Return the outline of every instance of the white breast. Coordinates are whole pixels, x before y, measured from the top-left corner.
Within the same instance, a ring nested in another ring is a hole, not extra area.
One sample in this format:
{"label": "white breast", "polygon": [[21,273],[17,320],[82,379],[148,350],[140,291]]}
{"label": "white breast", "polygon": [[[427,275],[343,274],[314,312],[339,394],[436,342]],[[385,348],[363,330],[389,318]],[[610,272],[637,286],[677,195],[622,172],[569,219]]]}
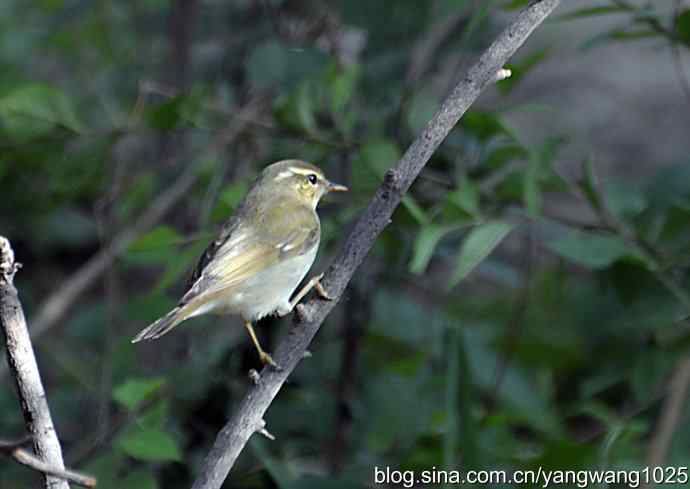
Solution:
{"label": "white breast", "polygon": [[224,301],[223,305],[217,305],[225,312],[239,313],[246,320],[255,321],[274,312],[280,307],[285,307],[289,302],[290,298],[311,267],[317,254],[318,244],[306,253],[281,262],[258,273],[246,281],[241,288],[243,292],[237,292]]}

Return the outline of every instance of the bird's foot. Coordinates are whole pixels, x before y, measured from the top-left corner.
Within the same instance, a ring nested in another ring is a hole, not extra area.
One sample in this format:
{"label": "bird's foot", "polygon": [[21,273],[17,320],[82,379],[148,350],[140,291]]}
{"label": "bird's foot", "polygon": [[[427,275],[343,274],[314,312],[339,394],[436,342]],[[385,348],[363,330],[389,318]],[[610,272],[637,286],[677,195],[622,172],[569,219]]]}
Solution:
{"label": "bird's foot", "polygon": [[325,289],[321,283],[321,279],[324,277],[324,272],[313,278],[314,282],[314,288],[317,293],[322,299],[330,301],[334,300],[334,297],[329,294]]}
{"label": "bird's foot", "polygon": [[281,371],[282,367],[275,362],[271,356],[271,355],[263,351],[259,351],[259,356],[261,361],[264,365],[268,365],[270,366],[277,371]]}

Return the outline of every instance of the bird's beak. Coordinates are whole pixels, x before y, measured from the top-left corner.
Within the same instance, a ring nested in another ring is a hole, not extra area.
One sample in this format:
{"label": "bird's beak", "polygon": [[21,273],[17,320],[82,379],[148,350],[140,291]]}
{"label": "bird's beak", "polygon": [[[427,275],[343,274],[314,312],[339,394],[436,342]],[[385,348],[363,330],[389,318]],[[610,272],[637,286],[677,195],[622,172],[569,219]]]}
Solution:
{"label": "bird's beak", "polygon": [[346,186],[334,183],[329,181],[327,185],[327,191],[330,192],[345,192],[349,190]]}

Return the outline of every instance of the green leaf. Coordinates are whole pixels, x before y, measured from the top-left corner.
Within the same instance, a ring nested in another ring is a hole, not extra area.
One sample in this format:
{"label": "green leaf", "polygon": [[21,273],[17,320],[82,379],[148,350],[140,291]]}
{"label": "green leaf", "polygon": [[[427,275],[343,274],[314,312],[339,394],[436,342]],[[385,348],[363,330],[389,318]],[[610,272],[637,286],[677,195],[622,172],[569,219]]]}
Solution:
{"label": "green leaf", "polygon": [[285,126],[293,130],[309,134],[316,134],[317,130],[316,114],[317,106],[316,95],[314,94],[312,84],[308,81],[304,81],[297,86],[293,92],[286,97],[280,98],[276,104],[276,118]]}
{"label": "green leaf", "polygon": [[618,414],[607,405],[595,399],[587,399],[582,405],[577,407],[573,414],[581,414],[590,416],[608,427],[614,426],[620,422],[620,418]]}
{"label": "green leaf", "polygon": [[675,30],[678,37],[681,40],[687,45],[690,45],[690,9],[685,9],[676,17],[675,22]]}
{"label": "green leaf", "polygon": [[127,319],[134,321],[140,321],[148,323],[153,321],[171,310],[177,304],[172,298],[163,294],[155,294],[148,291],[139,296],[135,296],[129,299],[124,307]]}
{"label": "green leaf", "polygon": [[208,245],[209,241],[215,238],[215,235],[211,233],[205,233],[197,237],[198,239],[193,245],[186,249],[176,252],[176,259],[167,261],[165,272],[161,274],[155,286],[152,291],[152,294],[163,294],[166,289],[179,281],[197,262],[200,256]]}
{"label": "green leaf", "polygon": [[385,173],[400,157],[400,152],[397,145],[391,141],[379,139],[368,142],[361,150],[361,158],[377,176],[381,180]]}
{"label": "green leaf", "polygon": [[139,460],[148,461],[182,461],[182,455],[176,440],[167,433],[156,429],[147,428],[145,429],[134,429],[124,434],[117,444],[125,453]]}
{"label": "green leaf", "polygon": [[676,353],[657,349],[650,349],[641,351],[637,353],[633,362],[633,366],[629,382],[636,399],[641,403],[645,399],[649,392],[653,392],[658,385],[663,384],[664,380],[673,369],[679,358]]}
{"label": "green leaf", "polygon": [[154,394],[165,384],[165,378],[154,378],[152,379],[130,379],[113,389],[113,398],[118,402],[131,410],[137,407],[140,403]]}
{"label": "green leaf", "polygon": [[557,154],[558,150],[565,140],[561,138],[550,138],[537,150],[530,152],[530,159],[524,175],[523,188],[523,196],[528,213],[532,216],[537,216],[541,213],[542,197],[542,184],[549,180],[555,174],[552,170],[552,164]]}
{"label": "green leaf", "polygon": [[133,252],[141,252],[170,247],[180,243],[182,241],[182,237],[172,227],[161,225],[140,237],[133,243],[129,247],[128,251]]}
{"label": "green leaf", "polygon": [[648,205],[646,197],[638,187],[632,183],[614,182],[610,182],[605,185],[605,189],[607,206],[614,215],[620,218],[625,218],[637,216],[646,209]]}
{"label": "green leaf", "polygon": [[500,169],[510,162],[517,160],[526,160],[529,156],[529,152],[522,146],[511,144],[512,145],[500,146],[490,151],[487,155],[485,159],[484,165],[492,170]]}
{"label": "green leaf", "polygon": [[221,192],[216,206],[212,212],[212,219],[215,221],[225,221],[232,212],[238,205],[247,193],[248,189],[248,183],[244,180],[239,180],[233,182],[224,188]]}
{"label": "green leaf", "polygon": [[541,190],[539,184],[539,162],[537,158],[532,157],[524,175],[524,179],[523,196],[528,214],[533,217],[538,216],[541,212],[541,205],[542,201]]}
{"label": "green leaf", "polygon": [[625,28],[622,29],[614,29],[598,35],[587,41],[580,46],[580,49],[584,51],[588,50],[610,41],[617,41],[624,42],[633,41],[655,37],[658,37],[662,34],[652,29],[629,30]]}
{"label": "green leaf", "polygon": [[527,6],[530,0],[510,0],[505,4],[503,5],[503,9],[511,11],[512,10],[516,10]]}
{"label": "green leaf", "polygon": [[359,155],[353,162],[352,171],[352,186],[358,193],[367,194],[367,198],[370,193],[374,191],[382,181],[385,173],[389,168],[399,160],[400,156],[400,151],[395,143],[389,140],[383,139],[373,139],[368,141],[361,147]]}
{"label": "green leaf", "polygon": [[515,224],[499,221],[485,223],[477,226],[471,231],[465,239],[459,253],[457,263],[451,279],[449,283],[449,288],[454,287],[478,266],[514,228]]}
{"label": "green leaf", "polygon": [[137,424],[139,428],[162,429],[169,418],[169,404],[167,400],[163,399],[155,402],[152,406],[148,408],[139,415],[137,419]]}
{"label": "green leaf", "polygon": [[[547,433],[557,434],[560,430],[559,424],[560,420],[553,406],[553,401],[543,395],[533,377],[532,372],[514,363],[507,367],[498,394],[500,401],[510,418],[527,424]],[[474,385],[481,386],[485,389],[495,389],[495,367],[500,358],[495,349],[494,340],[485,328],[467,327],[462,329],[464,349],[470,368],[468,374]],[[460,396],[464,395],[461,388]]]}
{"label": "green leaf", "polygon": [[403,206],[408,212],[416,222],[417,224],[422,225],[427,224],[430,220],[423,208],[419,205],[413,197],[408,194],[403,196],[401,201]]}
{"label": "green leaf", "polygon": [[59,127],[65,128],[75,132],[80,132],[83,126],[77,118],[72,103],[62,91],[47,85],[39,84],[29,84],[13,90],[0,98],[0,125],[11,137],[20,140],[44,136]]}
{"label": "green leaf", "polygon": [[442,238],[447,234],[461,227],[456,225],[441,226],[441,225],[430,224],[423,226],[417,235],[414,245],[413,252],[413,257],[409,266],[410,273],[420,274],[425,271],[435,249]]}
{"label": "green leaf", "polygon": [[588,158],[583,161],[582,166],[583,179],[578,184],[580,189],[594,210],[600,211],[603,206],[602,197],[598,192],[597,176],[594,165],[591,158]]}
{"label": "green leaf", "polygon": [[606,268],[618,260],[626,256],[638,256],[637,252],[633,249],[622,239],[617,236],[607,236],[577,232],[572,232],[569,236],[545,243],[547,247],[560,256],[588,268],[597,269]]}
{"label": "green leaf", "polygon": [[121,221],[126,221],[132,219],[133,214],[149,204],[156,188],[156,176],[151,172],[142,172],[138,174],[136,179],[126,193],[119,198],[115,204],[114,213]]}
{"label": "green leaf", "polygon": [[355,89],[360,78],[361,68],[357,65],[353,65],[346,67],[339,67],[336,63],[332,63],[326,71],[326,82],[329,88],[330,98],[330,109],[333,114],[338,115],[342,114],[346,106],[353,96]]}
{"label": "green leaf", "polygon": [[495,113],[484,111],[478,111],[474,110],[466,112],[461,121],[461,125],[464,130],[476,136],[480,141],[485,142],[494,137],[500,135],[509,135],[511,134],[501,119]]}
{"label": "green leaf", "polygon": [[466,177],[462,176],[458,184],[458,188],[450,192],[446,195],[446,201],[460,209],[472,217],[478,217],[480,213],[480,200],[479,189],[476,184]]}
{"label": "green leaf", "polygon": [[181,111],[186,96],[176,96],[147,110],[144,114],[144,119],[147,125],[152,128],[161,131],[167,131],[177,127],[181,119]]}

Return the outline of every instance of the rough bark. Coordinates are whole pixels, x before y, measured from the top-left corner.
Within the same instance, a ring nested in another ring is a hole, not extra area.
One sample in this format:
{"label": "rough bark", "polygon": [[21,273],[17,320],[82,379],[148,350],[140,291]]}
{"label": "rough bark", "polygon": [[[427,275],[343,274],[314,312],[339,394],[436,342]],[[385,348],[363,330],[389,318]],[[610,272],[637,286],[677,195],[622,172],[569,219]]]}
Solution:
{"label": "rough bark", "polygon": [[[52,420],[47,400],[36,361],[22,308],[13,281],[14,275],[19,267],[14,261],[13,253],[8,240],[0,236],[0,324],[4,333],[9,368],[16,386],[27,431],[31,437],[35,455],[49,466],[61,471],[65,470],[61,448]],[[69,489],[68,481],[44,473],[45,487],[49,489]]]}

